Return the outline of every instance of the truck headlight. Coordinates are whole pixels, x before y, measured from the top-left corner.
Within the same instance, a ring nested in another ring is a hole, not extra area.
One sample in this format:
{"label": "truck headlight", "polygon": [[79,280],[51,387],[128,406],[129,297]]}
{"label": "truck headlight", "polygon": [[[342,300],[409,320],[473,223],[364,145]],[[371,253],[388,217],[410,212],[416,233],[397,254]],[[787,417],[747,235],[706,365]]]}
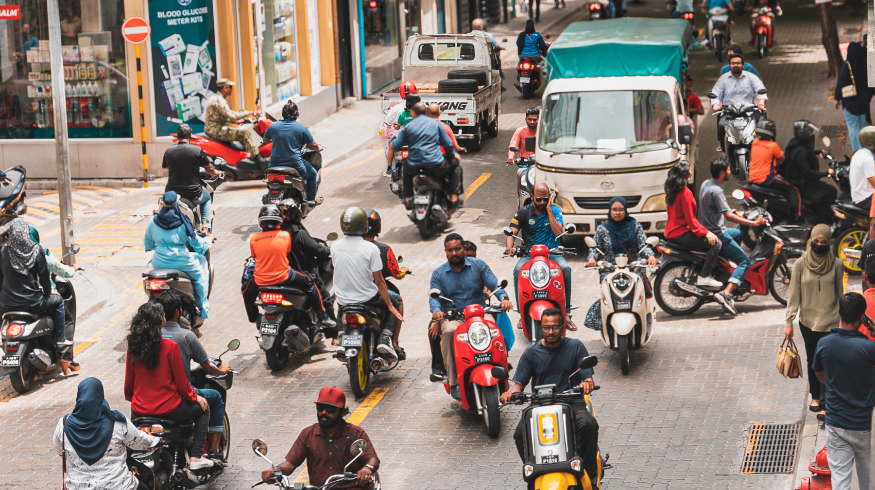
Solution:
{"label": "truck headlight", "polygon": [[543,288],[548,284],[550,276],[550,270],[546,263],[539,261],[533,264],[530,269],[530,281],[535,288]]}
{"label": "truck headlight", "polygon": [[642,207],[642,212],[651,212],[666,211],[667,207],[665,200],[666,194],[662,193],[664,194],[659,194],[649,197],[644,203]]}
{"label": "truck headlight", "polygon": [[571,203],[567,198],[559,197],[554,200],[554,204],[558,206],[563,214],[577,214]]}

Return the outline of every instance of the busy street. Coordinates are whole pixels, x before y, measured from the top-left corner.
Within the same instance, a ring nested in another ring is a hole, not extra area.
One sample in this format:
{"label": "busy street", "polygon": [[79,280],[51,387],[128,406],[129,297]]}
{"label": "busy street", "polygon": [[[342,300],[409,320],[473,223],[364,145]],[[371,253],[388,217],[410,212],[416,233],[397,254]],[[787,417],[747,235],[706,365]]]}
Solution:
{"label": "busy street", "polygon": [[[499,54],[504,75],[495,135],[482,140],[482,148],[461,153],[465,204],[452,209],[448,225],[425,239],[385,177],[387,141],[378,134],[385,117],[378,92],[308,126],[315,142],[323,147],[320,192],[325,201],[311,208],[302,223],[312,237],[327,241],[333,232],[343,237],[343,215],[350,206],[378,211],[382,225],[377,241],[390,245],[400,265],[410,271],[401,279],[386,279],[403,297],[399,343],[407,358],[372,376],[366,394],[356,397],[346,365],[351,362],[328,337],[293,355],[285,366],[272,371],[259,339],[259,329],[248,317],[241,292],[247,259],[253,254],[249,236],[262,231],[258,220],[266,187],[262,179],[225,182],[212,195],[213,224],[209,260],[214,272],[209,290],[209,314],[198,332],[206,353],[229,365],[235,376],[224,406],[230,423],[227,467],[201,488],[242,489],[259,482],[270,465],[251,450],[256,437],[268,445],[267,457],[279,464],[304,429],[318,422],[315,403],[322,387],[339,387],[350,411],[347,421],[365,430],[379,458],[379,480],[385,489],[527,489],[513,434],[527,404],[502,404],[497,438],[487,435],[482,415],[462,407],[442,382],[432,382],[432,354],[427,331],[433,316],[429,303],[434,271],[448,262],[444,239],[454,233],[476,245],[476,254],[498,278],[508,279],[507,294],[517,304],[513,278],[517,257],[507,257],[505,227],[521,227],[512,220],[518,208],[517,167],[506,163],[513,132],[526,125],[527,109],[542,107],[543,89],[527,100],[516,88],[517,35],[525,29],[526,14],[488,28],[503,49]],[[588,264],[589,251],[582,234],[561,238],[571,270],[571,318],[576,328],[562,331],[599,359],[592,377],[599,389],[590,393],[604,474],[601,489],[791,489],[806,475],[813,448],[800,449],[811,422],[808,370],[801,379],[788,379],[775,371],[775,356],[783,339],[787,309],[769,293],[734,302],[735,316],[714,299],[687,315],[670,315],[654,301],[652,338],[630,353],[627,362],[584,322],[591,305],[601,301],[600,272]],[[31,389],[22,394],[0,368],[0,445],[5,456],[0,467],[0,489],[58,488],[63,468],[53,438],[59,418],[73,411],[82,379],[99,378],[109,406],[130,418],[126,378],[131,318],[150,297],[143,284],[154,253],[144,248],[144,236],[152,236],[167,177],[160,177],[147,183],[132,181],[123,186],[73,185],[76,265],[82,268],[70,281],[76,287],[77,323],[71,351],[80,368],[65,375],[59,366],[37,375]],[[775,141],[783,149],[793,137],[794,121],[805,119],[817,126],[814,149],[821,150],[823,135],[831,139],[830,153],[839,161],[853,154],[843,112],[832,105],[837,78],[830,78],[815,4],[786,0],[775,23],[777,41],[762,60],[748,43],[747,17],[734,17],[733,35],[768,90],[767,116],[777,125]],[[693,91],[704,104],[704,115],[691,116],[696,138],[686,154],[694,165],[691,188],[698,199],[701,184],[711,177],[710,161],[726,153],[718,152],[717,122],[707,98],[728,60],[702,48],[690,52],[688,62]],[[39,232],[40,244],[59,258],[67,252],[62,247],[57,190],[27,190],[28,212],[22,217]],[[783,471],[756,471],[748,463],[759,442],[750,436],[756,424],[787,424],[794,431]],[[568,0],[567,4],[541,3],[538,30],[550,44],[574,23],[589,22],[588,0]],[[833,3],[841,46],[860,41],[867,29],[865,5]],[[660,0],[628,1],[628,18],[668,19],[669,11]],[[516,342],[508,343],[507,362],[519,368],[523,351],[532,343],[517,326],[519,312],[508,311]],[[730,208],[739,210],[738,178],[729,177],[724,190]],[[843,274],[842,289],[861,290],[860,276]],[[624,176],[592,176],[608,192]],[[296,482],[310,482],[305,464],[288,478]],[[398,95],[400,79],[379,91]],[[665,173],[649,182],[662,192]],[[703,29],[706,17],[696,7],[697,27]],[[239,348],[222,354],[233,339],[239,339]],[[796,326],[803,364],[809,362]],[[160,154],[149,165],[161,167]],[[657,260],[667,259],[653,247]],[[830,162],[820,159],[824,172]]]}

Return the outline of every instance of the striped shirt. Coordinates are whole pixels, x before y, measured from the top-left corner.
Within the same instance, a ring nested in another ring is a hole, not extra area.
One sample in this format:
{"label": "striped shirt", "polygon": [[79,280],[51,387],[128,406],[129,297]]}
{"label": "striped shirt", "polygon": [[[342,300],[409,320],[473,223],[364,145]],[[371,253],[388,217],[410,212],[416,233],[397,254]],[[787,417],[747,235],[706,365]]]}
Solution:
{"label": "striped shirt", "polygon": [[[547,212],[539,215],[535,211],[534,204],[529,204],[520,209],[514,216],[511,221],[510,226],[521,230],[525,248],[528,250],[535,245],[544,245],[551,249],[557,247],[557,240],[550,225],[549,216]],[[552,205],[553,214],[560,225],[564,225],[561,210],[558,206]]]}

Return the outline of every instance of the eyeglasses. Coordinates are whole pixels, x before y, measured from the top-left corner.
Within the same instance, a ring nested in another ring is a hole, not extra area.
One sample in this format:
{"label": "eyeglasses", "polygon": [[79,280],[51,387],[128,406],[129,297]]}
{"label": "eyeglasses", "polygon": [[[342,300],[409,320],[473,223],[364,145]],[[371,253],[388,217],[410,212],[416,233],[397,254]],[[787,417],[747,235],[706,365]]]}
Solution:
{"label": "eyeglasses", "polygon": [[549,197],[543,198],[535,197],[534,200],[536,202],[547,202],[549,201]]}
{"label": "eyeglasses", "polygon": [[316,406],[317,410],[317,414],[319,412],[326,412],[329,414],[333,414],[340,410],[338,407],[332,405],[322,404],[317,404]]}
{"label": "eyeglasses", "polygon": [[541,327],[543,331],[559,331],[564,327],[561,325],[542,325],[542,327]]}

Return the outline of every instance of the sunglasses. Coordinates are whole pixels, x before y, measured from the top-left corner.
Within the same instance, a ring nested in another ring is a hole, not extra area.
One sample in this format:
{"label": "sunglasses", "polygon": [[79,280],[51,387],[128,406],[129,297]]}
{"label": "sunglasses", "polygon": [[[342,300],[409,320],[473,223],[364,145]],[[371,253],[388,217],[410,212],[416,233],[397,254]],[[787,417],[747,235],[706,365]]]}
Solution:
{"label": "sunglasses", "polygon": [[319,412],[326,412],[329,414],[333,414],[337,413],[340,409],[337,407],[332,405],[318,404],[316,406],[317,410],[317,414]]}
{"label": "sunglasses", "polygon": [[538,202],[547,202],[549,201],[549,197],[543,198],[539,198],[537,197],[533,199],[535,200],[533,201]]}
{"label": "sunglasses", "polygon": [[542,327],[541,327],[543,331],[559,331],[564,327],[561,325],[542,325]]}

